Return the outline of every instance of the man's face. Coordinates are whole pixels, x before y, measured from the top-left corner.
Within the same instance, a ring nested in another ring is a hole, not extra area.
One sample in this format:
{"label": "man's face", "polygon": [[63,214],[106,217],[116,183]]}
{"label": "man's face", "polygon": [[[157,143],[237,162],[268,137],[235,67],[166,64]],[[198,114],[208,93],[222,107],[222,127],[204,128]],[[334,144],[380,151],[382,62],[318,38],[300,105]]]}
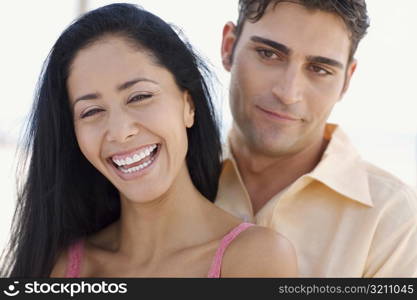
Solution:
{"label": "man's face", "polygon": [[[349,33],[342,20],[336,15],[316,10],[312,11],[297,3],[283,2],[269,8],[260,20],[254,23],[246,21],[240,37],[236,40],[231,22],[224,27],[222,53],[225,68],[231,72],[230,105],[234,121],[234,129],[252,151],[269,156],[275,156],[296,153],[322,140],[325,123],[335,103],[340,99],[347,87],[351,76],[356,66],[355,62],[348,64],[350,45]],[[233,51],[233,61],[229,60]]]}

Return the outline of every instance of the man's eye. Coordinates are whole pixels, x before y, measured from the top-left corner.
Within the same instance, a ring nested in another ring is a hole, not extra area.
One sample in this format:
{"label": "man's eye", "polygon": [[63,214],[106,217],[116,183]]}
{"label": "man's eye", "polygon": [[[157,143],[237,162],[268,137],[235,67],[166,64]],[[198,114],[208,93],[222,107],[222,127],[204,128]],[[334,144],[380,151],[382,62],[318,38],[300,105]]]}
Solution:
{"label": "man's eye", "polygon": [[92,109],[82,114],[81,117],[83,119],[94,115],[104,110],[96,108],[94,109]]}
{"label": "man's eye", "polygon": [[279,56],[273,51],[266,49],[257,49],[258,54],[264,59],[270,60],[279,59]]}
{"label": "man's eye", "polygon": [[312,65],[311,67],[310,65],[310,70],[319,75],[325,76],[326,75],[331,75],[332,73],[321,67],[320,66]]}
{"label": "man's eye", "polygon": [[135,102],[139,102],[151,97],[153,95],[149,94],[138,94],[140,95],[135,95],[128,100],[128,103]]}

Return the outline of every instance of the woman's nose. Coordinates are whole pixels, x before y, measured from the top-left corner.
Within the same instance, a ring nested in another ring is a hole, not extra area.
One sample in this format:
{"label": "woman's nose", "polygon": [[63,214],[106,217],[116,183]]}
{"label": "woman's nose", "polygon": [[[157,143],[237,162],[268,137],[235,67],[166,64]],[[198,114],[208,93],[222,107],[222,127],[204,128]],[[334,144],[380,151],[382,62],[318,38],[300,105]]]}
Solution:
{"label": "woman's nose", "polygon": [[127,141],[132,137],[139,133],[139,125],[134,118],[125,113],[117,112],[111,113],[109,117],[107,127],[108,125],[107,132],[107,140],[110,142],[114,142],[123,143]]}

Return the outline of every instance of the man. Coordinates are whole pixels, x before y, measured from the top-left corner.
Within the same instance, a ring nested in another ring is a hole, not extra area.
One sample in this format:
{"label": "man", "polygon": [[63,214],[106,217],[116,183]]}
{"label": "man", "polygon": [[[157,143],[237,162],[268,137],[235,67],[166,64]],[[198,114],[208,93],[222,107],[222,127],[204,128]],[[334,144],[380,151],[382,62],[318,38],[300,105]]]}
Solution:
{"label": "man", "polygon": [[296,249],[301,277],[411,277],[417,275],[417,197],[415,192],[391,175],[361,159],[339,126],[326,123],[330,112],[346,91],[357,64],[354,55],[359,42],[365,34],[369,24],[364,0],[300,0],[296,1],[262,0],[240,0],[239,18],[236,26],[230,22],[226,24],[223,31],[222,54],[224,67],[231,73],[230,105],[234,121],[229,137],[216,205],[244,219],[276,229],[289,239]]}

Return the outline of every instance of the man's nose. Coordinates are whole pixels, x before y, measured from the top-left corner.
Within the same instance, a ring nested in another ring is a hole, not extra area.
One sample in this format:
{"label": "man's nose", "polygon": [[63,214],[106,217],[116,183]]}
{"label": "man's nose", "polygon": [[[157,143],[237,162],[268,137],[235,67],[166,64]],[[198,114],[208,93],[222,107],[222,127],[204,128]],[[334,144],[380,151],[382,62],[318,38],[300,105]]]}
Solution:
{"label": "man's nose", "polygon": [[273,85],[272,93],[283,103],[288,105],[296,103],[302,101],[303,80],[303,76],[301,68],[295,65],[289,65],[284,71],[280,73],[274,86]]}
{"label": "man's nose", "polygon": [[133,117],[126,113],[118,112],[110,113],[107,126],[108,126],[107,131],[107,140],[110,142],[115,142],[122,143],[126,142],[139,133],[139,125],[137,121]]}

